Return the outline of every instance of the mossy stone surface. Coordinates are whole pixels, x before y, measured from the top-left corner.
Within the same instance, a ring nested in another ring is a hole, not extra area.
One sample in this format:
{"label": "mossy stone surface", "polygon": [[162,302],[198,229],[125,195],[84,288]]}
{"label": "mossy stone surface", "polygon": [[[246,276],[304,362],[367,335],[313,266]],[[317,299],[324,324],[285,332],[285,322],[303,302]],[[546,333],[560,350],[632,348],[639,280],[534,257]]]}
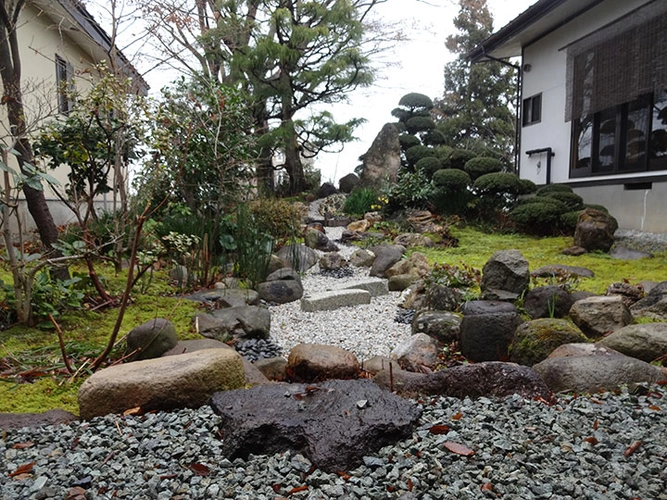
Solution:
{"label": "mossy stone surface", "polygon": [[532,366],[546,359],[552,351],[561,345],[571,343],[585,343],[589,340],[574,324],[567,320],[550,318],[542,318],[529,321],[519,326],[516,331],[509,349],[510,361],[527,366]]}

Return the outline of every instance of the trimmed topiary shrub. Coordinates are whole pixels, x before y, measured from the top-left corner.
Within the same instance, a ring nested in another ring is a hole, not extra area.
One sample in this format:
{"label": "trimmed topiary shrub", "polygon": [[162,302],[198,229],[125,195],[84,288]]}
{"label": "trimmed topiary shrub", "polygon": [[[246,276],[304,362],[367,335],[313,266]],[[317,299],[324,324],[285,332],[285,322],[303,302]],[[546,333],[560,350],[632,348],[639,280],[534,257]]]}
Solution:
{"label": "trimmed topiary shrub", "polygon": [[537,185],[532,181],[527,179],[520,179],[521,186],[521,190],[520,194],[522,195],[526,195],[530,194],[535,193],[537,189]]}
{"label": "trimmed topiary shrub", "polygon": [[547,193],[554,192],[574,192],[570,186],[563,184],[548,184],[538,188],[536,192],[537,195],[543,195]]}
{"label": "trimmed topiary shrub", "polygon": [[559,212],[562,213],[569,211],[569,208],[562,202],[554,198],[543,196],[534,196],[523,198],[519,201],[519,205],[522,205],[538,203],[546,203],[554,205]]}
{"label": "trimmed topiary shrub", "polygon": [[602,211],[606,213],[609,213],[608,209],[605,206],[597,204],[584,204],[583,208],[591,208]]}
{"label": "trimmed topiary shrub", "polygon": [[463,170],[467,161],[468,161],[477,156],[474,152],[464,149],[454,148],[450,156],[450,168],[457,168]]}
{"label": "trimmed topiary shrub", "polygon": [[481,176],[474,181],[473,186],[478,193],[483,194],[505,194],[513,196],[517,196],[521,190],[521,184],[520,180],[515,174],[500,172],[486,174]]}
{"label": "trimmed topiary shrub", "polygon": [[558,204],[542,201],[543,197],[538,197],[536,202],[522,204],[514,208],[509,214],[509,219],[522,231],[529,234],[533,234],[541,236],[546,236],[556,234],[560,226],[561,216],[564,212]]}
{"label": "trimmed topiary shrub", "polygon": [[416,162],[415,167],[416,170],[422,172],[430,179],[433,177],[434,173],[442,168],[441,160],[436,157],[433,156],[429,157],[423,158]]}
{"label": "trimmed topiary shrub", "polygon": [[435,122],[430,117],[422,116],[414,116],[410,118],[405,122],[407,131],[412,134],[433,130],[435,127]]}
{"label": "trimmed topiary shrub", "polygon": [[427,145],[432,146],[436,146],[444,144],[446,142],[446,138],[444,134],[440,131],[436,129],[428,131],[424,136],[423,142]]}
{"label": "trimmed topiary shrub", "polygon": [[581,213],[580,209],[575,211],[569,211],[561,214],[559,221],[563,231],[570,235],[573,235],[576,228],[579,215]]}
{"label": "trimmed topiary shrub", "polygon": [[423,158],[436,156],[435,149],[420,145],[416,145],[411,147],[405,151],[405,156],[409,166],[414,166],[417,162]]}
{"label": "trimmed topiary shrub", "polygon": [[414,146],[421,145],[421,142],[419,138],[413,135],[409,134],[404,134],[399,136],[399,142],[402,149],[406,150]]}
{"label": "trimmed topiary shrub", "polygon": [[399,106],[402,106],[413,109],[418,108],[424,108],[429,109],[433,108],[433,102],[431,98],[423,94],[419,93],[408,93],[402,97],[399,101]]}
{"label": "trimmed topiary shrub", "polygon": [[472,179],[476,179],[483,175],[496,172],[501,172],[503,169],[503,165],[501,161],[494,158],[484,157],[476,157],[467,161],[464,166],[464,170],[469,174]]}
{"label": "trimmed topiary shrub", "polygon": [[411,115],[410,111],[400,108],[395,108],[391,111],[391,115],[398,119],[401,123],[408,119]]}
{"label": "trimmed topiary shrub", "polygon": [[541,196],[549,197],[558,200],[562,202],[571,210],[582,210],[584,207],[583,203],[583,199],[578,195],[572,192],[558,191],[554,191],[541,194]]}
{"label": "trimmed topiary shrub", "polygon": [[433,176],[433,182],[435,186],[446,189],[452,192],[465,189],[472,183],[471,177],[464,171],[456,169],[442,169],[435,172]]}

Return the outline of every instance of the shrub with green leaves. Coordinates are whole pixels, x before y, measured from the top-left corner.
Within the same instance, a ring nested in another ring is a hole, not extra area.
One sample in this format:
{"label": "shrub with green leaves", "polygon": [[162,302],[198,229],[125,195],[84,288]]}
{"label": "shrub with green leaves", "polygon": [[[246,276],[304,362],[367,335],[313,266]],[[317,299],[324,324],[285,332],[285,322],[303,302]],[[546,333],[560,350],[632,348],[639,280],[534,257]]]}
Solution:
{"label": "shrub with green leaves", "polygon": [[458,148],[454,148],[450,155],[450,168],[457,168],[463,170],[467,162],[478,155],[472,151],[467,150]]}
{"label": "shrub with green leaves", "polygon": [[432,178],[434,173],[442,168],[442,162],[436,157],[432,156],[430,157],[423,158],[416,162],[415,169],[424,173],[429,179]]}
{"label": "shrub with green leaves", "polygon": [[519,178],[515,174],[502,172],[496,172],[483,175],[475,180],[473,184],[473,188],[477,196],[478,202],[478,207],[481,211],[480,216],[484,219],[514,207],[521,192],[522,186]]}
{"label": "shrub with green leaves", "polygon": [[424,279],[424,284],[427,290],[433,286],[438,285],[453,288],[469,288],[477,286],[481,283],[481,271],[465,264],[461,267],[444,263],[435,263],[431,271]]}
{"label": "shrub with green leaves", "polygon": [[444,134],[440,131],[436,129],[433,129],[424,134],[423,141],[425,145],[432,146],[438,146],[444,144],[447,140]]}
{"label": "shrub with green leaves", "polygon": [[544,195],[548,193],[557,192],[574,192],[570,186],[563,184],[548,184],[538,188],[536,192],[537,195]]}
{"label": "shrub with green leaves", "polygon": [[429,131],[435,128],[435,122],[430,117],[426,116],[413,116],[405,121],[406,129],[410,134],[416,134],[416,133]]}
{"label": "shrub with green leaves", "polygon": [[399,101],[399,105],[413,110],[422,108],[423,109],[430,109],[434,106],[433,102],[431,98],[424,94],[418,93],[409,93],[401,97]]}
{"label": "shrub with green leaves", "polygon": [[532,181],[527,179],[520,179],[521,187],[521,195],[526,195],[530,194],[535,193],[537,189],[537,185]]}
{"label": "shrub with green leaves", "polygon": [[406,150],[414,146],[422,145],[419,138],[413,135],[409,134],[403,134],[399,136],[399,142],[403,150]]}
{"label": "shrub with green leaves", "polygon": [[440,169],[433,176],[434,192],[431,199],[433,207],[440,214],[453,214],[462,215],[466,210],[472,195],[468,188],[472,182],[470,177],[466,172],[456,169]]}
{"label": "shrub with green leaves", "polygon": [[564,203],[557,199],[545,196],[535,195],[537,196],[532,196],[523,198],[519,201],[519,205],[533,204],[537,203],[542,204],[550,204],[554,205],[555,209],[559,211],[560,213],[564,213],[568,211],[568,207]]}
{"label": "shrub with green leaves", "polygon": [[543,236],[555,235],[559,232],[561,217],[564,213],[559,205],[557,204],[539,200],[535,202],[521,204],[513,209],[509,214],[510,220],[523,232]]}
{"label": "shrub with green leaves", "polygon": [[577,225],[579,214],[581,213],[580,209],[575,211],[569,211],[562,214],[559,219],[560,226],[562,227],[564,232],[571,235],[574,234]]}
{"label": "shrub with green leaves", "polygon": [[422,173],[418,171],[413,173],[413,172],[402,171],[399,175],[398,181],[388,189],[387,194],[389,205],[392,209],[411,208],[426,208],[433,191],[433,186],[429,179]]}
{"label": "shrub with green leaves", "polygon": [[342,211],[346,214],[356,217],[361,217],[366,213],[372,211],[374,207],[378,205],[378,194],[373,188],[357,188],[350,193],[345,201]]}
{"label": "shrub with green leaves", "polygon": [[408,165],[412,167],[420,160],[427,157],[432,157],[436,156],[436,151],[432,148],[425,146],[421,145],[417,145],[411,147],[405,151],[405,155]]}
{"label": "shrub with green leaves", "polygon": [[299,206],[287,200],[273,197],[263,197],[253,201],[249,205],[250,211],[259,226],[276,240],[279,244],[283,244],[294,239],[301,231],[302,214],[300,210]]}
{"label": "shrub with green leaves", "polygon": [[503,163],[498,159],[486,157],[476,157],[469,160],[465,163],[464,169],[470,176],[473,180],[483,175],[496,172],[501,172],[503,169]]}
{"label": "shrub with green leaves", "polygon": [[583,199],[578,195],[572,192],[558,191],[551,191],[553,192],[542,193],[541,196],[549,197],[558,200],[562,202],[571,210],[580,210],[584,208],[583,203]]}
{"label": "shrub with green leaves", "polygon": [[608,209],[605,206],[597,204],[584,204],[583,208],[591,208],[602,211],[602,212],[609,213]]}

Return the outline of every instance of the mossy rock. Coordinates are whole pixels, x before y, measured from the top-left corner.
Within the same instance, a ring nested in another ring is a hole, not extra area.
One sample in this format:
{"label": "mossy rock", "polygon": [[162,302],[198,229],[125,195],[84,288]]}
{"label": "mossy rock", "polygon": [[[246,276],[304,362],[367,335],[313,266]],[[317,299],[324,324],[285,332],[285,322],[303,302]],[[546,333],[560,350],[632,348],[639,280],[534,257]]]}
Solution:
{"label": "mossy rock", "polygon": [[586,343],[590,340],[571,322],[563,319],[542,318],[529,321],[519,326],[515,332],[514,338],[509,348],[509,355],[512,362],[528,366],[532,366],[544,360],[560,345],[572,343]]}

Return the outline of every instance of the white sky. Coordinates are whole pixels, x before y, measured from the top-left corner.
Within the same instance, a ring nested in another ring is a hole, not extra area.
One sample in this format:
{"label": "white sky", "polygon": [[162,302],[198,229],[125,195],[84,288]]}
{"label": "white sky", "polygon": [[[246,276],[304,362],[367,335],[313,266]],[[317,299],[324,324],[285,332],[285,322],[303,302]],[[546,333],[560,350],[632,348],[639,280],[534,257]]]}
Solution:
{"label": "white sky", "polygon": [[[358,157],[366,152],[385,123],[395,121],[390,113],[397,105],[401,97],[410,92],[419,92],[434,98],[442,95],[444,88],[444,65],[455,57],[444,46],[447,36],[454,32],[453,21],[459,11],[458,0],[389,0],[375,8],[375,15],[390,23],[399,22],[408,39],[395,47],[392,52],[383,54],[382,59],[391,62],[391,66],[382,70],[374,84],[368,88],[359,89],[349,95],[349,103],[332,105],[330,109],[336,119],[341,122],[354,118],[363,117],[368,121],[356,129],[355,135],[359,140],[346,144],[341,153],[321,154],[315,159],[315,167],[321,169],[322,182],[331,181],[337,185],[340,178],[349,173],[359,164]],[[538,0],[486,0],[494,20],[494,27],[497,31]],[[166,85],[173,76],[173,72],[152,71],[145,76],[153,93]],[[103,24],[104,14],[94,3],[104,4],[103,0],[89,0],[89,9]],[[140,72],[145,71],[139,58],[135,63]],[[130,48],[125,55],[131,58],[133,54]]]}

